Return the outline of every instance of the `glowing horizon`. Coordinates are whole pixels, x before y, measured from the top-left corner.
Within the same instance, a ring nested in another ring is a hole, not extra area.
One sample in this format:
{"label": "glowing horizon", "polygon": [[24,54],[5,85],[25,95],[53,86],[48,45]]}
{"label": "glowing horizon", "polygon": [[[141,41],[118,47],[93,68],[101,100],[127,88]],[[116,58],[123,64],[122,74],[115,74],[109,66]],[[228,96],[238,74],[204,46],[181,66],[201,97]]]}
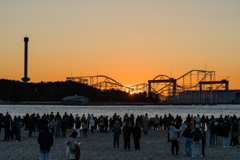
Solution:
{"label": "glowing horizon", "polygon": [[180,2],[176,1],[168,1],[154,0],[149,2],[142,0],[122,1],[116,1],[104,0],[95,2],[85,1],[70,1],[66,2],[54,0],[50,1],[44,0],[40,2],[23,0],[24,1],[5,1],[1,2],[0,11],[1,24],[0,28],[2,32],[0,39],[1,46],[0,65],[0,79],[8,79],[21,80],[24,74],[24,43],[23,39],[26,35],[29,37],[28,48],[28,76],[32,80],[29,82],[65,81],[67,77],[76,76],[81,76],[105,75],[114,79],[124,85],[129,86],[146,82],[152,79],[157,75],[162,74],[177,78],[189,71],[194,69],[198,69],[216,71],[216,80],[226,79],[229,75],[229,89],[240,89],[240,76],[239,72],[240,68],[240,48],[239,44],[240,38],[240,14],[239,9],[240,1],[228,1],[220,0],[216,2],[207,0],[199,1],[184,0]]}

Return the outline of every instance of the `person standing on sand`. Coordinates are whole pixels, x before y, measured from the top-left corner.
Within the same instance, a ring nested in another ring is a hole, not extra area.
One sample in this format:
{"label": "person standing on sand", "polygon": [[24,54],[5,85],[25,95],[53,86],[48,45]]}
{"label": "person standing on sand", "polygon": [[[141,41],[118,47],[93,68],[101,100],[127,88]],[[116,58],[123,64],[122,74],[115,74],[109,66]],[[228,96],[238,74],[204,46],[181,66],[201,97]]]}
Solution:
{"label": "person standing on sand", "polygon": [[200,124],[198,125],[202,126],[200,125],[201,119],[199,115],[198,113],[196,118],[195,116],[195,120],[196,124]]}
{"label": "person standing on sand", "polygon": [[162,125],[163,125],[163,121],[162,116],[160,116],[159,125],[159,130],[163,130]]}
{"label": "person standing on sand", "polygon": [[235,148],[237,147],[238,142],[239,130],[238,123],[236,122],[234,122],[233,126],[231,128],[231,134],[232,138]]}
{"label": "person standing on sand", "polygon": [[[173,120],[170,124],[169,133],[169,139],[171,140],[172,144],[171,151],[172,149],[172,154],[175,158],[175,156],[181,156],[178,154],[179,147],[178,140],[177,142],[178,138],[178,132],[182,131],[178,129],[177,129],[174,124],[174,122]],[[174,148],[176,148],[176,155],[174,153]]]}
{"label": "person standing on sand", "polygon": [[205,126],[203,126],[202,125],[201,130],[203,134],[202,141],[202,153],[203,157],[205,154],[204,150],[205,151],[206,137],[206,135]]}
{"label": "person standing on sand", "polygon": [[7,120],[6,120],[4,124],[5,132],[4,141],[9,141],[9,139],[11,136],[11,117],[9,116]]}
{"label": "person standing on sand", "polygon": [[67,147],[66,151],[66,155],[68,159],[69,160],[80,160],[80,150],[79,143],[78,145],[76,138],[77,140],[78,135],[77,131],[73,131],[69,136],[65,143],[66,143]]}
{"label": "person standing on sand", "polygon": [[44,127],[44,131],[40,132],[38,136],[38,142],[40,145],[40,160],[50,160],[51,158],[50,154],[51,146],[52,146],[54,141],[52,133],[49,132],[49,129],[47,124],[45,124]]}
{"label": "person standing on sand", "polygon": [[178,139],[178,141],[180,141],[183,135],[183,131],[184,131],[187,125],[187,121],[183,121],[185,122],[181,125],[181,130],[180,135]]}
{"label": "person standing on sand", "polygon": [[131,127],[129,125],[132,123],[129,121],[127,121],[125,127],[124,125],[123,130],[124,144],[124,148],[126,151],[127,146],[130,151],[130,141],[131,131]]}
{"label": "person standing on sand", "polygon": [[65,139],[66,135],[66,131],[68,123],[66,116],[65,115],[64,119],[61,120],[62,136],[62,139],[64,137]]}
{"label": "person standing on sand", "polygon": [[156,113],[156,115],[154,121],[155,121],[154,130],[155,130],[159,129],[159,125],[160,119]]}
{"label": "person standing on sand", "polygon": [[207,126],[207,131],[209,131],[209,121],[210,123],[208,116],[206,116],[205,122]]}
{"label": "person standing on sand", "polygon": [[80,125],[81,127],[80,117],[76,117],[75,122],[75,129],[78,133],[78,137],[80,137]]}
{"label": "person standing on sand", "polygon": [[194,128],[195,120],[196,119],[192,116],[194,115],[191,115],[191,120],[192,128]]}
{"label": "person standing on sand", "polygon": [[104,120],[102,114],[99,118],[99,122],[100,132],[103,133],[104,131]]}
{"label": "person standing on sand", "polygon": [[216,132],[216,143],[217,147],[221,147],[222,145],[222,138],[223,140],[222,135],[222,126],[220,122],[219,120],[218,125],[215,126]]}
{"label": "person standing on sand", "polygon": [[22,125],[22,121],[20,116],[18,116],[19,129],[18,132],[18,140],[21,141],[21,133]]}
{"label": "person standing on sand", "polygon": [[195,126],[195,130],[192,131],[193,137],[193,152],[192,156],[194,159],[195,155],[195,152],[197,144],[199,148],[199,150],[200,157],[203,157],[202,152],[202,140],[203,134],[201,130],[198,128],[200,127],[199,124],[196,124]]}
{"label": "person standing on sand", "polygon": [[56,123],[54,118],[49,122],[49,126],[52,134],[55,135]]}
{"label": "person standing on sand", "polygon": [[215,147],[215,133],[216,135],[215,122],[213,118],[209,127],[210,133],[210,142],[209,140],[210,147]]}
{"label": "person standing on sand", "polygon": [[107,133],[108,129],[108,116],[104,117],[104,132]]}
{"label": "person standing on sand", "polygon": [[2,117],[0,112],[0,136],[1,134],[2,122]]}
{"label": "person standing on sand", "polygon": [[187,125],[187,126],[182,133],[182,134],[185,138],[185,152],[186,156],[191,156],[191,152],[192,148],[191,149],[192,140],[192,136],[193,138],[191,131],[192,133],[192,128],[190,124]]}
{"label": "person standing on sand", "polygon": [[150,118],[149,125],[150,134],[148,135],[153,135],[153,128],[154,122],[153,118]]}
{"label": "person standing on sand", "polygon": [[202,127],[203,125],[205,127],[206,120],[204,115],[203,114],[200,120],[201,124]]}
{"label": "person standing on sand", "polygon": [[25,123],[25,132],[29,131],[28,130],[28,123],[29,117],[29,113],[27,113],[24,119]]}
{"label": "person standing on sand", "polygon": [[57,138],[61,137],[60,136],[61,123],[60,118],[56,118],[56,129],[55,133],[56,131],[55,136]]}
{"label": "person standing on sand", "polygon": [[147,135],[148,129],[148,123],[149,125],[148,117],[145,116],[142,121],[143,125],[143,130],[145,135]]}
{"label": "person standing on sand", "polygon": [[133,126],[133,132],[134,144],[135,150],[140,150],[140,145],[139,141],[141,137],[141,131],[140,124],[137,122],[135,126],[134,128]]}
{"label": "person standing on sand", "polygon": [[186,119],[187,123],[190,124],[191,122],[191,118],[189,113]]}
{"label": "person standing on sand", "polygon": [[82,125],[83,133],[83,137],[87,137],[88,125],[88,124],[87,120],[85,120]]}
{"label": "person standing on sand", "polygon": [[18,140],[18,136],[19,124],[15,115],[14,120],[11,124],[12,132],[12,137],[13,139],[12,140],[14,141],[14,136],[15,134],[15,139],[16,143]]}
{"label": "person standing on sand", "polygon": [[93,118],[93,117],[92,115],[90,119],[91,133],[94,133],[95,122]]}
{"label": "person standing on sand", "polygon": [[35,124],[33,119],[31,115],[27,122],[28,126],[29,133],[29,137],[33,136],[32,135],[32,133],[35,129]]}
{"label": "person standing on sand", "polygon": [[121,128],[118,121],[116,121],[113,127],[112,131],[114,134],[114,149],[116,146],[116,142],[117,144],[117,148],[119,148],[119,137],[121,134]]}

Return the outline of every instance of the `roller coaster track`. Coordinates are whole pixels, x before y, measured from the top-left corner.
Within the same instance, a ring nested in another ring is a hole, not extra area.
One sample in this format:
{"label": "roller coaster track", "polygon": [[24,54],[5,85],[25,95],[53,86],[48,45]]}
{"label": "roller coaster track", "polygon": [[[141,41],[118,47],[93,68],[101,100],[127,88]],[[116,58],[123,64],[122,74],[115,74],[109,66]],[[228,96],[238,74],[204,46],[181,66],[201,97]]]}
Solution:
{"label": "roller coaster track", "polygon": [[[95,76],[90,76],[74,77],[67,77],[67,80],[75,81],[79,81],[81,83],[85,82],[89,85],[93,87],[103,89],[101,88],[108,89],[118,89],[126,91],[126,90],[130,91],[131,88],[128,86],[123,85],[115,80],[107,76],[103,75],[99,75]],[[98,78],[102,78],[105,80],[98,82]],[[95,84],[94,82],[94,78],[96,82],[97,81]]]}
{"label": "roller coaster track", "polygon": [[[138,93],[139,92],[148,91],[148,84],[146,83],[142,83],[134,85],[128,86],[122,84],[112,78],[109,77],[104,75],[98,75],[96,76],[92,76],[72,77],[67,77],[67,80],[69,80],[87,84],[93,87],[105,90],[113,89],[117,89],[128,92],[134,92]],[[183,75],[176,79],[178,91],[179,90],[183,91],[188,90],[195,89],[199,86],[199,82],[206,80],[209,76],[210,81],[211,80],[215,79],[215,71],[197,70],[191,70]],[[155,94],[161,94],[166,91],[170,92],[167,94],[170,94],[172,89],[172,82],[168,82],[164,84],[163,83],[164,87],[158,88],[161,84],[157,85],[157,84],[151,88],[152,92]],[[153,80],[166,80],[171,78],[169,76],[161,74],[153,78]],[[193,76],[197,76],[197,81],[194,83],[192,83],[192,78]],[[190,77],[190,81],[187,83],[185,82],[188,76]],[[184,81],[181,84],[180,81]]]}
{"label": "roller coaster track", "polygon": [[[192,74],[192,72],[197,72],[199,75],[200,71],[202,73],[204,73],[204,75],[201,79],[200,81],[194,85],[189,87],[184,87],[184,84],[182,87],[181,85],[177,85],[177,87],[182,89],[182,91],[187,90],[198,87],[199,86],[199,82],[204,81],[207,77],[207,76],[212,75],[210,76],[215,76],[215,71],[211,71],[199,70],[192,70],[190,71],[176,79],[177,83],[178,84],[178,80],[179,82],[182,78],[183,79],[190,74]],[[172,82],[169,82],[169,83],[160,89],[159,90],[155,90],[153,89],[155,94],[158,94],[156,93],[160,94],[165,91],[167,90],[165,88],[172,86]],[[158,79],[156,78],[160,77],[167,77],[169,80],[169,77],[165,75],[159,75],[157,76],[152,80]]]}

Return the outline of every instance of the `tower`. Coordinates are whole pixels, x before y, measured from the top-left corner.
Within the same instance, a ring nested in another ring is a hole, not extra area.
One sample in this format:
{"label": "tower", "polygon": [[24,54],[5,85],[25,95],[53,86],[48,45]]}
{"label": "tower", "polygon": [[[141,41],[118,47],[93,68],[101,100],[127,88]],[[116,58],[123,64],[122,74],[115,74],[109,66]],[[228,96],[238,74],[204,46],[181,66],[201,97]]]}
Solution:
{"label": "tower", "polygon": [[29,80],[30,82],[30,78],[27,77],[27,67],[28,53],[28,44],[29,38],[28,37],[24,37],[25,47],[25,51],[24,66],[24,78],[23,76],[22,81],[24,81],[26,84]]}

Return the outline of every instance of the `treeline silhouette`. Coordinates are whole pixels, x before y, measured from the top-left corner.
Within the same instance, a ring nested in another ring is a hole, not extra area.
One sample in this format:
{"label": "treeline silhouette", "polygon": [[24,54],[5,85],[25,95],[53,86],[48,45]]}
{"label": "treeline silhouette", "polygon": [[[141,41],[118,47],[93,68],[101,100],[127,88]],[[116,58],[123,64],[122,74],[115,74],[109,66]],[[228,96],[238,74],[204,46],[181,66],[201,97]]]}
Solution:
{"label": "treeline silhouette", "polygon": [[0,100],[13,102],[32,101],[61,101],[63,97],[77,95],[86,97],[90,99],[90,102],[150,102],[156,101],[156,99],[152,97],[153,98],[147,98],[146,92],[141,93],[137,94],[130,94],[126,92],[112,89],[103,91],[84,84],[71,81],[59,82],[51,82],[29,83],[24,83],[19,81],[2,79],[0,81]]}

